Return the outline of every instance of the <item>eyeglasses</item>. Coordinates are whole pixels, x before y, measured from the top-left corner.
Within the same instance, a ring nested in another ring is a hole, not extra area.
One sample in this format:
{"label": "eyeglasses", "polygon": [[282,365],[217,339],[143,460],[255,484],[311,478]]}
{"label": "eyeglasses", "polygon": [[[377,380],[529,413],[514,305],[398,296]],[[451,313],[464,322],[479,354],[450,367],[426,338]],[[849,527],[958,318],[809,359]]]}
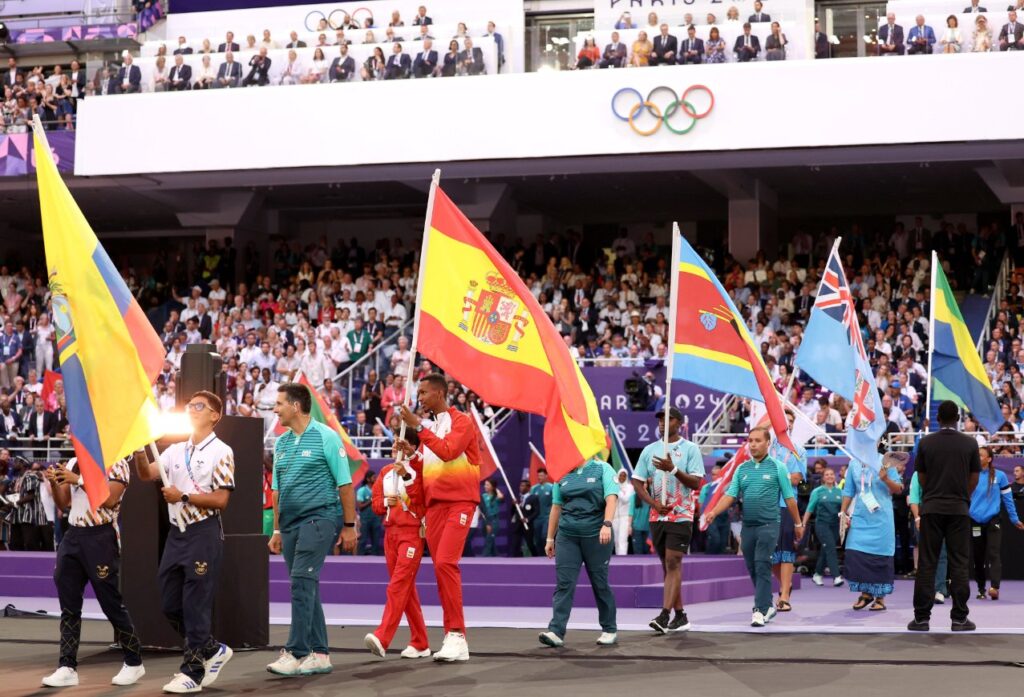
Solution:
{"label": "eyeglasses", "polygon": [[186,410],[196,412],[198,413],[203,411],[208,408],[208,405],[203,402],[199,402],[195,403],[190,403],[186,405]]}

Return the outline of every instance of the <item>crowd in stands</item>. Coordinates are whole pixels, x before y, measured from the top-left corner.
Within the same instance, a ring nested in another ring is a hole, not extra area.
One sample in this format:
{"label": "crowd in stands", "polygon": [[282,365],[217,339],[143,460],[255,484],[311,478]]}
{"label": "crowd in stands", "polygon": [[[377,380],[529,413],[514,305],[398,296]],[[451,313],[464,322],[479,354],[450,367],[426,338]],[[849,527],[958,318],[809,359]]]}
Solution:
{"label": "crowd in stands", "polygon": [[945,27],[938,28],[927,25],[925,15],[918,14],[909,30],[905,32],[893,12],[887,13],[886,21],[869,40],[879,56],[926,55],[936,53],[950,53],[1024,50],[1024,26],[1018,20],[1018,12],[1024,4],[1018,0],[1016,4],[1007,7],[1006,22],[996,26],[990,26],[987,8],[981,6],[979,0],[972,0],[972,4],[963,9],[962,14],[973,17],[961,28],[958,14],[950,14],[945,19]]}
{"label": "crowd in stands", "polygon": [[88,92],[86,71],[77,60],[72,61],[68,70],[59,65],[54,66],[51,73],[46,74],[42,66],[35,66],[30,71],[20,68],[15,57],[9,57],[7,64],[7,70],[3,78],[3,102],[0,111],[0,134],[26,133],[29,129],[34,115],[38,115],[48,129],[62,128],[72,130],[79,99],[84,98]]}
{"label": "crowd in stands", "polygon": [[[154,389],[161,408],[174,407],[175,374],[187,344],[212,343],[225,361],[227,380],[226,413],[263,418],[269,427],[277,386],[301,373],[318,389],[368,457],[387,457],[396,420],[392,410],[415,385],[405,384],[412,356],[409,349],[418,268],[414,244],[400,239],[382,240],[370,249],[353,240],[319,241],[303,246],[281,239],[264,265],[251,246],[238,253],[229,238],[173,252],[161,250],[147,270],[124,268],[126,279],[169,351]],[[1012,226],[955,224],[940,220],[931,231],[919,217],[912,226],[866,230],[857,225],[815,234],[799,229],[792,235],[789,254],[772,262],[762,255],[741,262],[718,250],[704,250],[742,314],[780,391],[786,390],[828,252],[839,234],[851,289],[859,301],[860,322],[891,432],[919,431],[923,422],[928,338],[929,259],[936,249],[955,288],[988,293],[1005,252],[1024,247],[1024,218]],[[495,238],[495,244],[529,286],[567,343],[571,353],[582,365],[652,367],[665,358],[668,329],[669,251],[648,233],[638,238],[623,230],[604,251],[572,230],[558,237],[540,236],[531,241]],[[4,362],[0,377],[0,445],[32,463],[44,457],[33,451],[33,439],[66,433],[63,390],[58,380],[43,384],[54,368],[54,329],[48,317],[48,290],[41,273],[0,267],[3,325],[0,341]],[[1018,454],[1017,436],[1024,413],[1024,349],[1018,336],[1024,286],[1016,275],[994,321],[985,365],[1007,417],[999,454]],[[789,398],[826,432],[842,432],[849,405],[801,375],[793,383]],[[494,412],[478,397],[452,380],[450,401],[461,410],[474,404],[486,417]],[[351,392],[335,379],[355,365]],[[434,368],[421,360],[413,372],[414,383]],[[5,468],[0,477],[10,487],[13,468]],[[743,411],[736,409],[736,430],[742,430]]]}

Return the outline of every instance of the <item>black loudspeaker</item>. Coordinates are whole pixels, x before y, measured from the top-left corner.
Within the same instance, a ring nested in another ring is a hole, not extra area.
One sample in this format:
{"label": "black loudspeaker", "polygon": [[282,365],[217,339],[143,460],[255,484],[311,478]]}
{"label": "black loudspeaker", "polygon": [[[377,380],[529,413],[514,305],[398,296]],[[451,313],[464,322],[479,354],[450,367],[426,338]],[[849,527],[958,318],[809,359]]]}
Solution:
{"label": "black loudspeaker", "polygon": [[[1001,549],[1001,556],[1003,575],[1004,580],[1024,580],[1024,556],[1020,553],[1024,546],[1024,532],[1015,528],[1005,511],[1000,511],[1002,532]],[[1024,504],[1018,503],[1017,508],[1018,515],[1024,515]]]}
{"label": "black loudspeaker", "polygon": [[186,350],[181,358],[181,367],[176,377],[175,390],[176,407],[181,409],[194,393],[201,390],[209,391],[217,395],[223,401],[226,397],[226,376],[223,371],[223,361],[220,355],[216,353],[216,347],[211,344],[191,344],[186,346]]}
{"label": "black loudspeaker", "polygon": [[[262,532],[263,420],[258,418],[224,416],[216,428],[216,435],[232,448],[235,456],[235,489],[222,516],[225,538],[223,563],[214,605],[213,636],[233,647],[265,647],[269,641],[269,552]],[[123,595],[143,646],[180,647],[181,641],[162,614],[157,576],[160,556],[169,526],[166,506],[163,502],[159,482],[140,482],[136,480],[127,489],[121,509],[122,566],[121,579]],[[157,445],[160,450],[187,437],[162,439]]]}

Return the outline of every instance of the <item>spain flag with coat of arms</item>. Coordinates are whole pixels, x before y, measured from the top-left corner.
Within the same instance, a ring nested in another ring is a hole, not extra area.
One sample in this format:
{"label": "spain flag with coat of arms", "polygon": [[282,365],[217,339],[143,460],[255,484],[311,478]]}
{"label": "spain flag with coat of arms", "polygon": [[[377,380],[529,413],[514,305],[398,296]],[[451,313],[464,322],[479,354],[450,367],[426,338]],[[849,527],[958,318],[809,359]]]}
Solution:
{"label": "spain flag with coat of arms", "polygon": [[436,184],[421,269],[422,276],[417,350],[488,403],[545,416],[544,440],[548,472],[554,480],[604,450],[607,442],[594,395],[558,332],[522,279]]}

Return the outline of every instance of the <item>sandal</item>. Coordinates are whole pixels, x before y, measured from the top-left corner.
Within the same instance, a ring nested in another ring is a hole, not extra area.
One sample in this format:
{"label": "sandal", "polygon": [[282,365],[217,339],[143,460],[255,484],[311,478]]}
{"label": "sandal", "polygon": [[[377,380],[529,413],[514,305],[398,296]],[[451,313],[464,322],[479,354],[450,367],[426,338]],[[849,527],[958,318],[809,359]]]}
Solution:
{"label": "sandal", "polygon": [[869,609],[869,611],[873,611],[875,612],[888,610],[882,598],[875,598],[873,603]]}
{"label": "sandal", "polygon": [[866,607],[872,602],[873,598],[872,596],[862,593],[852,607],[853,610],[857,611],[861,610]]}
{"label": "sandal", "polygon": [[788,612],[792,610],[792,607],[790,602],[786,600],[779,599],[776,605],[777,612]]}

